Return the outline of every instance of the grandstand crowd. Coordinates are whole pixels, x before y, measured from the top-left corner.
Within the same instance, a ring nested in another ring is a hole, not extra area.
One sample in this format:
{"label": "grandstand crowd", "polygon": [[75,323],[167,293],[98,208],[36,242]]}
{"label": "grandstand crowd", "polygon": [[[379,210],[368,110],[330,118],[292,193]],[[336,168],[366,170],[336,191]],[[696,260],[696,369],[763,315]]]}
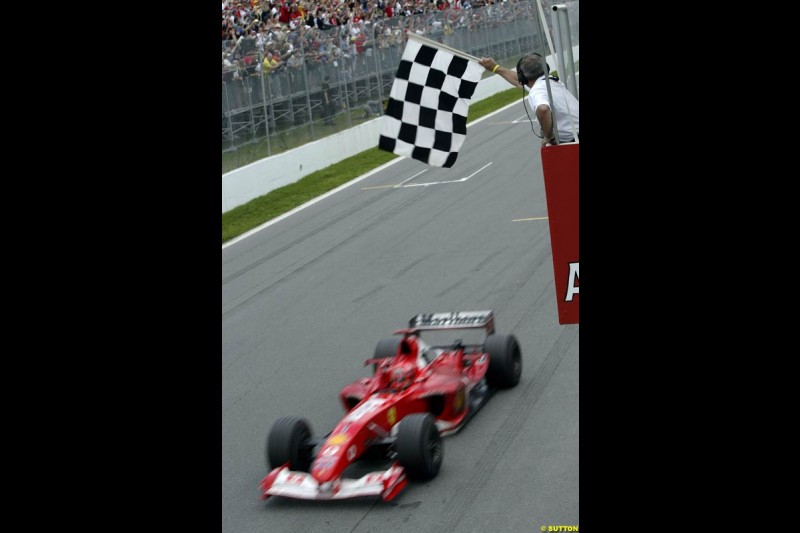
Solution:
{"label": "grandstand crowd", "polygon": [[370,56],[375,49],[404,46],[407,32],[413,32],[441,41],[455,32],[471,30],[482,26],[503,23],[531,12],[531,2],[518,0],[289,0],[280,1],[256,0],[237,1],[226,0],[222,2],[222,78],[224,82],[281,70],[300,70],[328,64],[338,67],[340,62],[355,65],[361,57]]}

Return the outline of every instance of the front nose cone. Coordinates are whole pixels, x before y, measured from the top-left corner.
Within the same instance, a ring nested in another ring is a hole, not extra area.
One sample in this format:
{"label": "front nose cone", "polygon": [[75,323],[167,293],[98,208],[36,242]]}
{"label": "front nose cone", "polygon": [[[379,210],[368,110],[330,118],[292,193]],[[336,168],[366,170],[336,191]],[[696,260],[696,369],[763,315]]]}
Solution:
{"label": "front nose cone", "polygon": [[311,466],[310,474],[321,484],[337,479],[347,464],[344,460],[345,452],[344,441],[341,445],[328,442],[320,451]]}
{"label": "front nose cone", "polygon": [[329,482],[333,480],[336,476],[334,468],[324,466],[320,467],[315,465],[311,470],[311,474],[317,482],[321,484]]}

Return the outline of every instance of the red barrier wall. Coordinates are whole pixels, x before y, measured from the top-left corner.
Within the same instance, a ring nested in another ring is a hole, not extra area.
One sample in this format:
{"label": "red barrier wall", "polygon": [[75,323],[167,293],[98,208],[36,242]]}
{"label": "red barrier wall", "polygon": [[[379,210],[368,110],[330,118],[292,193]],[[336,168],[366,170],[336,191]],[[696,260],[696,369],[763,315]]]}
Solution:
{"label": "red barrier wall", "polygon": [[579,324],[579,142],[559,145],[543,147],[541,151],[553,260],[557,305],[560,324]]}

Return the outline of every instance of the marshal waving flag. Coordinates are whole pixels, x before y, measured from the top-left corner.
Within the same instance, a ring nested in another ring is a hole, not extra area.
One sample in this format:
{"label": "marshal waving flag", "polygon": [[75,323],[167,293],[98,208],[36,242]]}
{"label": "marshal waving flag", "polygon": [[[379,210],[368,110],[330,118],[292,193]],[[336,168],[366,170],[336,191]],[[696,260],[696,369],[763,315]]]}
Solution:
{"label": "marshal waving flag", "polygon": [[390,94],[383,120],[378,148],[405,157],[409,157],[437,167],[453,167],[467,132],[466,123],[469,104],[484,70],[478,59],[415,34],[410,33]]}

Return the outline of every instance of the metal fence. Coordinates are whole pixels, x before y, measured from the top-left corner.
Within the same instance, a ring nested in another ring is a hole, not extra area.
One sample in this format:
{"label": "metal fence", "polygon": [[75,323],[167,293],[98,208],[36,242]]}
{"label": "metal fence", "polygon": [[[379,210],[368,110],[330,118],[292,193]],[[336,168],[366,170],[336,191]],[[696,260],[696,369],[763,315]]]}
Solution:
{"label": "metal fence", "polygon": [[[244,148],[256,144],[264,157],[330,134],[332,121],[340,129],[353,126],[380,113],[389,94],[406,42],[405,32],[416,32],[455,48],[479,57],[509,58],[540,49],[536,20],[536,3],[529,1],[495,3],[472,9],[435,10],[422,14],[378,19],[369,23],[363,21],[323,30],[301,26],[291,32],[278,32],[269,37],[247,37],[238,42],[223,40],[222,93],[222,147],[225,171],[250,162],[245,158],[230,158]],[[578,44],[578,1],[564,2],[568,6],[573,44]],[[332,105],[326,106],[323,100],[323,83],[328,83]],[[281,57],[280,65],[273,69],[265,58],[275,54]],[[549,1],[544,5],[546,18],[550,20]]]}

